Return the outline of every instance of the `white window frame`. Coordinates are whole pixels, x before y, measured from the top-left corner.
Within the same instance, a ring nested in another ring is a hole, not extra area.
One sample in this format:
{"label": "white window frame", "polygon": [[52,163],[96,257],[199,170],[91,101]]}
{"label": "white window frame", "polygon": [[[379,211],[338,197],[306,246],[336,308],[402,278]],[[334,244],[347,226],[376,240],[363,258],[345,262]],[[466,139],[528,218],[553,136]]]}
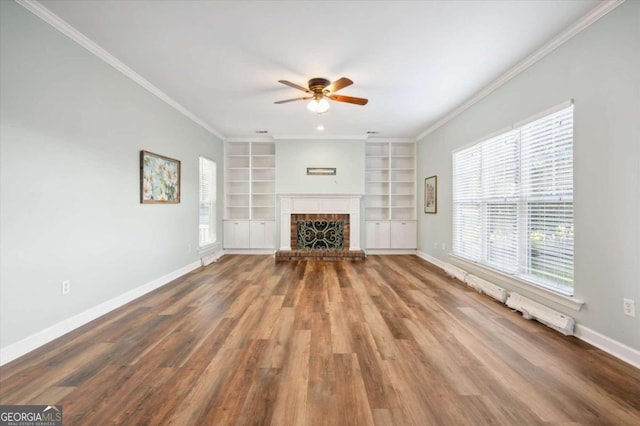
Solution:
{"label": "white window frame", "polygon": [[[210,247],[217,242],[217,162],[204,156],[199,156],[198,193],[198,225],[199,249]],[[209,183],[208,181],[210,199],[202,199],[207,194],[203,194],[203,166],[207,162],[211,163],[213,169],[209,176]],[[203,213],[206,213],[206,218],[208,223],[202,224]]]}
{"label": "white window frame", "polygon": [[[453,151],[452,156],[453,165],[452,170],[453,185],[452,202],[453,211],[452,222],[452,255],[458,258],[525,284],[540,287],[567,296],[573,296],[575,283],[571,277],[571,285],[563,285],[556,282],[548,281],[527,272],[532,258],[529,254],[529,221],[541,217],[528,214],[531,201],[530,189],[525,186],[526,170],[530,173],[536,168],[521,170],[528,160],[523,154],[521,131],[529,124],[536,125],[537,120],[541,120],[571,107],[571,116],[573,120],[573,101],[568,101],[513,125],[509,129],[505,129]],[[481,156],[478,169],[463,169],[468,163],[460,162],[456,165],[456,156],[470,153],[472,149],[479,149],[482,157],[482,147],[491,142],[516,132],[519,154],[513,157],[518,171],[516,179],[517,194],[513,197],[509,195],[510,203],[516,202],[517,214],[516,239],[518,247],[512,249],[509,255],[514,254],[509,268],[502,268],[488,262],[487,251],[488,243],[487,222],[496,218],[487,214],[486,206],[492,201],[482,194],[486,192],[486,183],[482,170],[489,170],[495,175],[494,169],[483,169]],[[567,251],[570,255],[570,271],[572,276],[574,271],[573,214],[573,155],[571,155],[571,176],[570,193],[559,198],[558,204],[570,205],[571,217],[571,239]],[[461,216],[464,200],[474,200],[481,205],[479,212],[480,223],[468,228],[477,221],[472,219],[471,225],[467,221],[470,216]],[[456,190],[455,175],[461,176],[463,170],[471,170],[471,175],[478,177],[459,181],[460,189]],[[475,228],[479,234],[479,243],[469,243],[467,235],[472,235]],[[571,150],[573,150],[573,127],[571,127]],[[552,262],[562,262],[555,257]],[[471,248],[471,252],[467,249],[463,252],[465,246]],[[465,198],[465,194],[472,198]]]}

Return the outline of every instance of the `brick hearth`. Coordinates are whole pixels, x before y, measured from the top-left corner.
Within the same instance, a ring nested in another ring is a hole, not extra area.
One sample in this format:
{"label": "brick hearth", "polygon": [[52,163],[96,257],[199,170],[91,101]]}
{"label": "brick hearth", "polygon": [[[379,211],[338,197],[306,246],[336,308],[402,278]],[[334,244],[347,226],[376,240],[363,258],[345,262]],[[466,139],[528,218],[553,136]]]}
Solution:
{"label": "brick hearth", "polygon": [[[325,261],[356,260],[365,260],[365,254],[362,250],[350,251],[350,233],[349,214],[314,214],[306,213],[304,214],[291,214],[290,236],[290,242],[292,250],[280,250],[276,252],[275,261],[302,260],[321,260]],[[318,221],[322,220],[329,221],[343,221],[344,225],[343,240],[344,249],[340,250],[298,250],[297,245],[297,221],[301,220],[306,221]]]}

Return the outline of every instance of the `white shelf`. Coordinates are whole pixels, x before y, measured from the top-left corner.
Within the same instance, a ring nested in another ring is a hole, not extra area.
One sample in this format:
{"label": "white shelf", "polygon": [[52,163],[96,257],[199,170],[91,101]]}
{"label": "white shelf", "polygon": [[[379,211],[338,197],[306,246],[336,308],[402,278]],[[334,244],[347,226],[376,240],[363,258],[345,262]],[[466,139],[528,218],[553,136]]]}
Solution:
{"label": "white shelf", "polygon": [[367,199],[365,201],[365,220],[416,220],[416,185],[415,142],[368,141],[365,146],[365,190]]}
{"label": "white shelf", "polygon": [[271,142],[227,142],[225,146],[226,151],[225,220],[273,220],[275,216],[275,143]]}

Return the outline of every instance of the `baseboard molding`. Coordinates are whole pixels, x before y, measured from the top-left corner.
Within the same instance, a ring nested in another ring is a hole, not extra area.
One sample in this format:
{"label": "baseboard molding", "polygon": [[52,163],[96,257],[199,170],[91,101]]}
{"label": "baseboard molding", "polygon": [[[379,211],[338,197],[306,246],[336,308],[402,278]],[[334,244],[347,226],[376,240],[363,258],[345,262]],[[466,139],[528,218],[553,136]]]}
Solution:
{"label": "baseboard molding", "polygon": [[413,249],[366,249],[365,251],[366,255],[415,255],[417,250]]}
{"label": "baseboard molding", "polygon": [[275,255],[275,249],[223,249],[223,255],[230,255],[234,254],[241,255]]}
{"label": "baseboard molding", "polygon": [[[602,350],[615,357],[632,365],[637,368],[640,368],[640,351],[630,347],[580,324],[576,324],[574,330],[574,336]],[[424,260],[443,269],[445,262],[431,256],[418,250],[417,255]]]}
{"label": "baseboard molding", "polygon": [[4,348],[0,349],[0,366],[10,362],[77,328],[114,310],[200,267],[202,263],[198,260],[181,268],[107,301],[87,310],[62,321]]}
{"label": "baseboard molding", "polygon": [[632,365],[637,368],[640,368],[640,351],[630,347],[582,325],[576,324],[574,332],[574,335],[580,339]]}
{"label": "baseboard molding", "polygon": [[417,251],[416,253],[418,257],[442,269],[444,269],[446,263],[442,261],[425,253],[421,251]]}

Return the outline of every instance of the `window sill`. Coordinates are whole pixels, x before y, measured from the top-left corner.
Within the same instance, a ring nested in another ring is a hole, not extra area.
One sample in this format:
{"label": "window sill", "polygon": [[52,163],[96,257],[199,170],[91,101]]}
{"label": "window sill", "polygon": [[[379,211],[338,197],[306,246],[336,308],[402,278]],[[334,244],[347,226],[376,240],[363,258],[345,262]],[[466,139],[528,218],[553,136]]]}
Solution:
{"label": "window sill", "polygon": [[585,302],[572,296],[568,296],[517,278],[496,271],[483,265],[478,264],[458,256],[450,253],[449,257],[455,260],[457,264],[468,272],[475,274],[474,270],[483,275],[493,278],[498,281],[494,284],[498,285],[502,282],[509,285],[540,297],[547,301],[554,303],[573,310],[577,312],[580,311]]}

